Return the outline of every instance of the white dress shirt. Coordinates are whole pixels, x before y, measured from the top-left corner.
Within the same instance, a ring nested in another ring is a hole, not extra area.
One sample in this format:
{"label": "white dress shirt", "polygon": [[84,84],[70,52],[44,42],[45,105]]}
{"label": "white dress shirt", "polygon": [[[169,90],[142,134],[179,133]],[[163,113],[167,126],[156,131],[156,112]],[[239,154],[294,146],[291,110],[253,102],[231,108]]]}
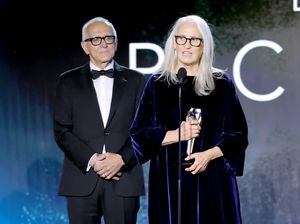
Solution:
{"label": "white dress shirt", "polygon": [[[96,92],[98,104],[100,109],[101,114],[104,127],[106,127],[110,110],[112,97],[114,79],[106,76],[101,75],[99,78],[93,80],[93,84]],[[113,69],[114,67],[114,61],[112,61],[106,68],[102,69],[101,69],[96,66],[91,62],[90,63],[90,69],[99,71],[102,70],[106,70]],[[88,164],[87,171],[89,170],[91,166],[90,165],[92,158],[96,155],[94,154],[91,158]],[[105,144],[102,149],[102,153],[106,152],[105,148]]]}

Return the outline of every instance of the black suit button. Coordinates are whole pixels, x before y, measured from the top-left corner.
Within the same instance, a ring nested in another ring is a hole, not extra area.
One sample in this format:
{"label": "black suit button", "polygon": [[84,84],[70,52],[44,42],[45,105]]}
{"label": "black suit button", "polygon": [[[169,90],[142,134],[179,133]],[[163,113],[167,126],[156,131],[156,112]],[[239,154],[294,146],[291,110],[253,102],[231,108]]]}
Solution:
{"label": "black suit button", "polygon": [[104,134],[105,136],[109,136],[110,133],[107,131],[105,131]]}

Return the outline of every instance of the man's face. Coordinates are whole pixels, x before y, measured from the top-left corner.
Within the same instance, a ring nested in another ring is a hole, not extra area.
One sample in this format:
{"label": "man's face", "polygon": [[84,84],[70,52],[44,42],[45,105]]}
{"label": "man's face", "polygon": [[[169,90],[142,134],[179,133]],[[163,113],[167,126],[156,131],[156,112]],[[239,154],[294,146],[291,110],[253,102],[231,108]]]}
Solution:
{"label": "man's face", "polygon": [[[104,23],[100,22],[95,22],[87,27],[86,32],[86,39],[93,38],[95,39],[92,41],[83,41],[82,40],[81,45],[86,54],[89,55],[91,62],[97,66],[101,68],[103,68],[107,66],[107,64],[111,62],[114,56],[117,49],[117,40],[114,40],[111,44],[112,35],[113,37],[113,32],[112,28]],[[103,38],[101,39],[97,38],[99,39],[97,41],[95,37],[101,37]],[[98,45],[94,46],[96,42]],[[106,37],[106,39],[102,39],[105,37]],[[99,43],[101,40],[100,45]],[[108,40],[107,42],[105,41]]]}

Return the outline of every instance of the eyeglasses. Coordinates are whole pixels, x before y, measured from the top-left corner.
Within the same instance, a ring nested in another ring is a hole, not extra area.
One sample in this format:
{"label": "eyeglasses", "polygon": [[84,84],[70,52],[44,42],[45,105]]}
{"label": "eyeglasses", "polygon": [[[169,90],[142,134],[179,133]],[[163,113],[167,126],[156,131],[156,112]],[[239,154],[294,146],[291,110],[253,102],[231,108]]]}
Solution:
{"label": "eyeglasses", "polygon": [[93,46],[97,46],[101,44],[103,39],[106,44],[111,44],[115,42],[115,39],[116,37],[112,35],[108,36],[100,37],[94,37],[83,40],[86,42],[90,41]]}
{"label": "eyeglasses", "polygon": [[201,38],[191,37],[193,38],[188,38],[184,36],[175,36],[175,42],[179,45],[185,45],[188,40],[190,44],[190,45],[196,47],[198,47],[203,44],[203,39]]}

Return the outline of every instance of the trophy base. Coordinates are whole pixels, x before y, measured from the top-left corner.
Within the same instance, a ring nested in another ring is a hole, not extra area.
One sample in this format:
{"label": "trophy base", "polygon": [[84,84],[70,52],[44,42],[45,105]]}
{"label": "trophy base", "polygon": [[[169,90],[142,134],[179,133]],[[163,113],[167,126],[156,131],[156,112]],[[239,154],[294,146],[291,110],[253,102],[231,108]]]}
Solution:
{"label": "trophy base", "polygon": [[184,160],[181,162],[181,166],[185,168],[187,168],[191,166],[194,162],[194,159],[189,159],[191,160]]}

